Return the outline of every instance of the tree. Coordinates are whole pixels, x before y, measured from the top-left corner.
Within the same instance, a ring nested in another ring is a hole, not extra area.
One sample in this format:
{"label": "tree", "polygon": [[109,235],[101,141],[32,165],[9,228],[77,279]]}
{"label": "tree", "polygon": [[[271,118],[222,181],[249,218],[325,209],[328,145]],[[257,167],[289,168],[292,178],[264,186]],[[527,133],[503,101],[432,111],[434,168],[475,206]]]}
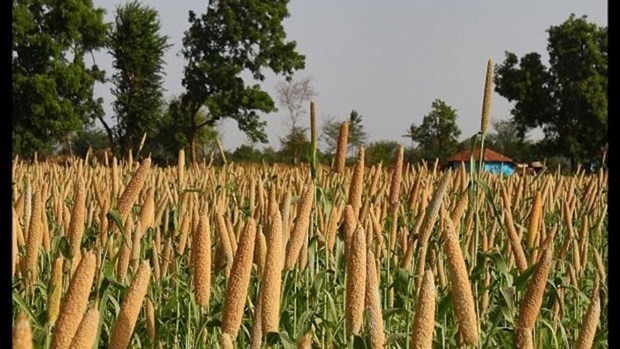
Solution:
{"label": "tree", "polygon": [[280,139],[281,145],[280,153],[282,157],[281,157],[280,161],[289,162],[296,164],[302,159],[309,162],[310,146],[310,142],[307,135],[307,128],[297,127],[299,126],[292,128],[288,135]]}
{"label": "tree", "polygon": [[[182,54],[187,62],[182,83],[186,91],[182,96],[182,119],[190,145],[190,158],[195,161],[195,137],[199,129],[206,126],[213,126],[218,119],[231,118],[236,120],[240,129],[254,141],[266,142],[267,138],[264,129],[266,123],[261,121],[257,111],[268,113],[276,110],[274,102],[268,93],[262,90],[259,84],[248,86],[240,75],[244,72],[249,72],[253,80],[259,82],[264,80],[264,70],[268,69],[277,75],[291,76],[295,70],[304,69],[305,57],[296,51],[296,42],[287,40],[282,21],[290,15],[287,8],[288,0],[269,1],[265,0],[250,1],[232,0],[209,0],[205,14],[199,17],[193,11],[189,12],[190,28],[184,33]],[[197,113],[203,107],[207,108],[206,120],[197,121]]]}
{"label": "tree", "polygon": [[404,152],[404,159],[403,159],[405,163],[416,163],[423,159],[418,148],[413,146],[406,146]]}
{"label": "tree", "polygon": [[309,106],[308,102],[317,95],[312,84],[312,79],[309,77],[305,77],[298,81],[290,80],[281,81],[276,86],[276,96],[279,104],[287,109],[291,128],[289,129],[292,130],[298,126],[297,123],[300,117],[304,115]]}
{"label": "tree", "polygon": [[382,140],[384,141],[380,141],[372,142],[366,147],[365,152],[365,163],[368,165],[372,165],[377,164],[381,162],[385,165],[391,164],[396,156],[397,153],[400,146],[399,142]]}
{"label": "tree", "polygon": [[115,137],[120,145],[120,153],[125,154],[130,149],[135,149],[139,144],[144,134],[148,135],[144,149],[148,151],[152,148],[154,144],[152,139],[161,120],[163,101],[163,56],[165,52],[171,45],[167,44],[168,37],[160,34],[160,24],[157,11],[150,7],[145,6],[134,0],[121,6],[117,7],[114,27],[109,36],[109,52],[114,57],[113,66],[117,71],[113,76],[111,80],[114,85],[112,92],[116,99],[113,105],[115,113],[116,125],[112,130],[101,117],[100,119],[107,131],[110,138]]}
{"label": "tree", "polygon": [[310,144],[306,135],[307,129],[297,125],[299,118],[304,115],[308,107],[308,103],[316,94],[311,82],[311,78],[306,77],[298,81],[291,80],[279,82],[276,86],[276,96],[279,104],[288,110],[290,125],[289,133],[285,137],[280,139],[283,149],[287,156],[292,158],[292,163],[297,164],[303,147]]}
{"label": "tree", "polygon": [[444,159],[453,154],[458,148],[458,138],[461,132],[456,123],[457,115],[455,110],[440,99],[436,99],[432,104],[432,109],[423,119],[422,123],[419,127],[412,122],[408,134],[412,141],[417,143],[422,157],[427,160],[434,160],[435,158]]}
{"label": "tree", "polygon": [[[505,155],[516,161],[528,163],[535,160],[532,155],[532,143],[526,137],[522,137],[519,133],[518,125],[512,120],[496,120],[491,122],[494,132],[490,133],[485,136],[485,146]],[[467,149],[470,146],[468,140]]]}
{"label": "tree", "polygon": [[99,69],[93,60],[92,64],[86,64],[85,55],[104,46],[107,27],[103,20],[105,10],[93,7],[92,0],[76,0],[60,1],[38,0],[31,1],[15,0],[13,4],[12,41],[12,111],[13,130],[12,137],[13,153],[31,157],[35,151],[41,154],[49,153],[54,145],[60,142],[68,142],[72,133],[82,128],[84,124],[92,124],[94,119],[103,115],[102,99],[93,99],[93,85],[104,80],[104,72]]}
{"label": "tree", "polygon": [[[180,149],[189,149],[190,145],[186,130],[187,125],[181,122],[183,113],[181,109],[183,106],[180,97],[173,97],[169,101],[155,135],[152,139],[153,144],[152,148],[154,161],[164,163],[175,160]],[[195,143],[196,159],[209,156],[213,151],[218,152],[216,140],[220,138],[220,133],[215,125],[202,127],[195,133]],[[195,119],[202,123],[207,117],[204,108],[197,112]]]}
{"label": "tree", "polygon": [[241,162],[260,163],[262,159],[261,151],[257,149],[250,145],[244,144],[239,146],[238,146],[232,154],[230,154],[230,160],[234,162],[241,163]]}
{"label": "tree", "polygon": [[80,157],[84,157],[89,149],[90,147],[93,151],[102,150],[109,146],[108,140],[104,131],[100,129],[94,128],[84,128],[76,133],[72,140],[73,145],[75,154]]}
{"label": "tree", "polygon": [[[357,148],[365,144],[367,135],[363,128],[362,119],[363,115],[359,114],[354,108],[350,113],[348,121],[349,122],[348,145],[349,153],[352,149]],[[340,129],[340,127],[343,121],[339,121],[332,117],[328,117],[322,127],[321,139],[325,142],[327,149],[331,149],[335,150],[337,146]]]}
{"label": "tree", "polygon": [[528,53],[519,60],[514,53],[507,52],[504,63],[496,67],[495,76],[496,92],[515,103],[511,113],[522,138],[528,130],[542,126],[548,153],[563,155],[569,158],[573,167],[579,162],[600,157],[600,149],[605,143],[607,139],[608,44],[607,27],[601,27],[587,21],[587,17],[576,18],[573,14],[559,26],[551,26],[548,30],[548,38],[549,68],[542,64],[540,53]]}

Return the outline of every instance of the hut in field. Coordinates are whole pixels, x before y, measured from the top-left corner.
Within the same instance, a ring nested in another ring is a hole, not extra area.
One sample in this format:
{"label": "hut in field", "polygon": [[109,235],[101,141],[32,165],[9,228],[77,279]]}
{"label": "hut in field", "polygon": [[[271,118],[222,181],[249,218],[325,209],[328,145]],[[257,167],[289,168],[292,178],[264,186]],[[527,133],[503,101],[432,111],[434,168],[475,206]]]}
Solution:
{"label": "hut in field", "polygon": [[[483,163],[483,171],[484,171],[496,174],[510,175],[514,173],[517,165],[512,159],[491,149],[485,148],[484,150]],[[468,149],[455,154],[447,159],[444,167],[448,168],[456,169],[463,164],[469,174],[471,164],[470,160],[472,156],[472,152]],[[478,169],[480,158],[480,148],[473,150],[473,157],[474,165]]]}

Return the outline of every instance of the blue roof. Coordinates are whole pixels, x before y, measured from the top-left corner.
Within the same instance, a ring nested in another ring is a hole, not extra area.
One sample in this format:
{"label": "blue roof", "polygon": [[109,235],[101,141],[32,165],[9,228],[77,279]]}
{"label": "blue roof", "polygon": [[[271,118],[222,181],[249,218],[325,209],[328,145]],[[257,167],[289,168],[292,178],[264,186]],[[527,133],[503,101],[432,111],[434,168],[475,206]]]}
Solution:
{"label": "blue roof", "polygon": [[[484,162],[483,166],[483,170],[490,173],[497,174],[509,175],[513,174],[515,170],[515,166],[513,163],[499,162],[490,161],[488,162]],[[470,162],[464,162],[467,173],[470,171]],[[457,169],[461,164],[453,161],[452,166],[453,169]]]}

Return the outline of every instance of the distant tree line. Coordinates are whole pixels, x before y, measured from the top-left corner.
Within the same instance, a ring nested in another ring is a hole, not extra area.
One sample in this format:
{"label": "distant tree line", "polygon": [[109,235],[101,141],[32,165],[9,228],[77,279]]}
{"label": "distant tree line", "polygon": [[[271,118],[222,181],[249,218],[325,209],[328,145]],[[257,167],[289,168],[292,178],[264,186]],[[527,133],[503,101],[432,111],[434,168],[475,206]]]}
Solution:
{"label": "distant tree line", "polygon": [[[104,10],[93,5],[92,0],[53,1],[49,0],[13,1],[12,84],[13,153],[22,157],[43,156],[55,153],[84,155],[88,148],[98,149],[109,148],[118,158],[141,149],[141,157],[149,154],[159,163],[174,163],[179,149],[186,149],[191,161],[221,161],[217,144],[220,136],[217,127],[220,119],[234,119],[249,141],[224,155],[231,161],[299,163],[309,161],[309,131],[303,124],[310,100],[318,95],[309,77],[294,79],[294,73],[305,68],[305,57],[297,51],[296,42],[287,40],[282,21],[289,16],[287,0],[277,1],[209,0],[203,13],[188,12],[188,25],[183,38],[181,52],[185,60],[182,82],[183,93],[164,99],[163,79],[165,72],[164,53],[171,48],[168,36],[162,34],[157,10],[135,0],[117,6],[112,23],[104,22]],[[597,162],[607,141],[607,94],[608,50],[607,27],[600,27],[584,18],[572,15],[564,22],[548,29],[548,65],[543,64],[540,53],[529,53],[520,58],[514,53],[506,52],[505,60],[494,71],[495,92],[514,103],[511,115],[492,122],[493,130],[486,136],[485,145],[522,163],[544,158],[566,162],[574,168],[575,164]],[[458,112],[444,101],[437,98],[419,124],[413,123],[404,133],[410,142],[405,151],[406,161],[445,159],[456,152],[470,147],[469,134],[460,142],[461,132],[457,125]],[[319,161],[328,164],[333,160],[341,122],[349,122],[349,156],[353,157],[358,146],[365,146],[367,163],[389,163],[400,145],[396,140],[367,141],[362,115],[354,109],[343,119],[331,115],[321,122]],[[258,144],[267,142],[266,123],[259,115],[278,111],[277,106],[288,115],[288,132],[279,139],[281,147],[259,149]],[[108,81],[112,84],[113,125],[105,120],[102,99],[93,97],[94,84]],[[93,51],[106,50],[113,59],[113,73],[102,72],[95,61]],[[285,79],[276,86],[275,101],[260,85],[268,71]],[[537,142],[527,136],[538,127],[545,136]],[[95,127],[97,120],[104,128]]]}

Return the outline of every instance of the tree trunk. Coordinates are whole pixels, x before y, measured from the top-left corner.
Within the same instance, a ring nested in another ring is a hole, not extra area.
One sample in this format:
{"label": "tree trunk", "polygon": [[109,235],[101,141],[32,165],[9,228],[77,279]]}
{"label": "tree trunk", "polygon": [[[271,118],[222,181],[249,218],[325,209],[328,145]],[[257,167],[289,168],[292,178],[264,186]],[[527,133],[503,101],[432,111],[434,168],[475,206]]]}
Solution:
{"label": "tree trunk", "polygon": [[70,157],[73,158],[73,153],[70,140],[69,133],[65,133],[64,138],[65,142],[66,142]]}
{"label": "tree trunk", "polygon": [[190,160],[193,168],[196,163],[196,153],[195,144],[196,140],[195,140],[197,132],[199,127],[197,125],[196,120],[196,116],[201,106],[196,106],[190,109],[189,108],[190,114],[190,119],[191,123],[190,125],[188,137],[190,148]]}
{"label": "tree trunk", "polygon": [[98,116],[98,118],[104,127],[108,136],[109,144],[110,149],[111,147],[112,155],[119,154],[116,152],[117,148],[114,143],[113,131],[105,121],[103,117],[102,116]]}
{"label": "tree trunk", "polygon": [[190,160],[193,167],[196,163],[196,152],[195,145],[196,141],[195,139],[196,134],[196,130],[190,130],[188,137],[190,145]]}

